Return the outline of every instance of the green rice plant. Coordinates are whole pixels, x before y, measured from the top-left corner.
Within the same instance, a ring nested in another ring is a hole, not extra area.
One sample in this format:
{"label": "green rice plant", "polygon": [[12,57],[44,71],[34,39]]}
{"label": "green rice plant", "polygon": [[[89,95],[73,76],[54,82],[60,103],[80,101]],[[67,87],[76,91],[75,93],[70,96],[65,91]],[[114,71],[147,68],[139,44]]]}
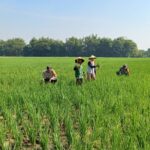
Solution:
{"label": "green rice plant", "polygon": [[6,148],[8,146],[4,143],[6,142],[6,138],[5,133],[6,131],[3,125],[0,123],[0,130],[1,128],[0,133],[0,149],[2,149],[2,150]]}
{"label": "green rice plant", "polygon": [[47,150],[48,150],[49,139],[49,135],[45,132],[40,135],[40,140],[41,138],[40,142],[42,149]]}

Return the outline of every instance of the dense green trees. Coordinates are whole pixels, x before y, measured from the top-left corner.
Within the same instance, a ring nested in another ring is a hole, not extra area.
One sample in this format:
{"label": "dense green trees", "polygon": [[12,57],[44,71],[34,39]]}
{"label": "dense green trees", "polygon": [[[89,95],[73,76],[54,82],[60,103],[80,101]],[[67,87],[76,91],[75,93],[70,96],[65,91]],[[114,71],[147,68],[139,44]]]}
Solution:
{"label": "dense green trees", "polygon": [[88,56],[92,54],[93,54],[100,57],[146,57],[146,56],[150,57],[150,48],[146,51],[140,50],[138,50],[136,43],[131,40],[120,37],[113,40],[109,38],[101,38],[96,35],[93,35],[82,38],[78,38],[74,37],[68,38],[65,42],[48,38],[40,38],[38,39],[34,38],[28,43],[30,44],[25,44],[24,40],[19,38],[11,39],[10,39],[6,41],[0,40],[0,55],[3,56]]}
{"label": "dense green trees", "polygon": [[13,56],[21,56],[24,48],[25,47],[25,43],[23,39],[17,38],[13,39],[10,39],[6,41],[2,41],[1,39],[0,44],[0,55]]}
{"label": "dense green trees", "polygon": [[0,55],[4,55],[4,48],[5,42],[2,40],[0,40]]}
{"label": "dense green trees", "polygon": [[146,52],[146,56],[150,57],[150,47]]}
{"label": "dense green trees", "polygon": [[51,39],[47,38],[41,38],[39,39],[33,38],[28,45],[25,46],[23,51],[23,55],[26,56],[64,56],[65,51],[64,48],[64,43],[61,41]]}

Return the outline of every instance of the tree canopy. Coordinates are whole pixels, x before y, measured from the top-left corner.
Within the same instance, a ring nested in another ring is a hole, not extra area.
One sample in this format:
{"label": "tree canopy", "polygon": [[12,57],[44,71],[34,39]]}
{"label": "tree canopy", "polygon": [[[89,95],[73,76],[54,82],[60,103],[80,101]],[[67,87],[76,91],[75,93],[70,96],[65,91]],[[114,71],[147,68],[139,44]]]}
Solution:
{"label": "tree canopy", "polygon": [[32,38],[29,43],[30,44],[26,44],[24,40],[20,38],[16,38],[7,40],[8,41],[0,40],[0,55],[3,56],[88,56],[92,54],[93,54],[99,57],[150,57],[150,48],[146,51],[140,50],[138,50],[137,44],[133,41],[132,40],[121,37],[115,39],[105,38],[101,38],[96,35],[90,35],[92,36],[88,36],[81,38],[71,37],[67,39],[66,40],[66,41],[55,40],[50,38],[45,38],[43,37],[38,39],[36,38]]}

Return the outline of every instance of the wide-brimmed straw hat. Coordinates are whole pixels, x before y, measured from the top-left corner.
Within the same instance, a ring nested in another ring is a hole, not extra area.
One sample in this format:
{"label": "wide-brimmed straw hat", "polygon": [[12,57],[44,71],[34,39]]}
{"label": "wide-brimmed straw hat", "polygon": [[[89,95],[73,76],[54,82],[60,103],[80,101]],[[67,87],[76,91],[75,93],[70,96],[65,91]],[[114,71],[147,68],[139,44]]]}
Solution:
{"label": "wide-brimmed straw hat", "polygon": [[91,59],[96,59],[96,56],[92,55],[88,58]]}
{"label": "wide-brimmed straw hat", "polygon": [[84,58],[80,57],[77,57],[75,60],[75,61],[82,60],[82,62],[84,62]]}

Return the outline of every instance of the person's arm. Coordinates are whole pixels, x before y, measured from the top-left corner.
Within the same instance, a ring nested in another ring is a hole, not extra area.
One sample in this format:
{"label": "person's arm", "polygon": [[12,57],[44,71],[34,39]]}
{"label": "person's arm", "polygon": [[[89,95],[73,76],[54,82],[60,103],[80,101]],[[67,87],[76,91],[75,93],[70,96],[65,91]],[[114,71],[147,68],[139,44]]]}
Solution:
{"label": "person's arm", "polygon": [[95,64],[94,67],[89,60],[88,65],[90,68],[96,68]]}
{"label": "person's arm", "polygon": [[130,75],[130,71],[128,67],[126,70],[127,70],[127,74]]}
{"label": "person's arm", "polygon": [[52,70],[52,77],[57,77],[57,75],[55,71],[56,70]]}

